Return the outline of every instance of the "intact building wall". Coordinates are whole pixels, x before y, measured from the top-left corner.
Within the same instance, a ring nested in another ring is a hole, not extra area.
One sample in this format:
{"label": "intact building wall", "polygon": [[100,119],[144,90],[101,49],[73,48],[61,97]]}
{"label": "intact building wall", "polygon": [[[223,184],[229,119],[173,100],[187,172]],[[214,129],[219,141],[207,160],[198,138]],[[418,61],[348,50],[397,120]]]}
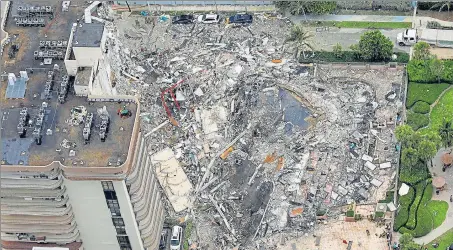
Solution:
{"label": "intact building wall", "polygon": [[105,250],[120,250],[115,229],[112,223],[112,219],[109,208],[107,206],[106,200],[102,186],[100,181],[74,181],[66,179],[65,184],[67,188],[67,192],[71,199],[75,216],[79,229],[84,248],[88,249]]}

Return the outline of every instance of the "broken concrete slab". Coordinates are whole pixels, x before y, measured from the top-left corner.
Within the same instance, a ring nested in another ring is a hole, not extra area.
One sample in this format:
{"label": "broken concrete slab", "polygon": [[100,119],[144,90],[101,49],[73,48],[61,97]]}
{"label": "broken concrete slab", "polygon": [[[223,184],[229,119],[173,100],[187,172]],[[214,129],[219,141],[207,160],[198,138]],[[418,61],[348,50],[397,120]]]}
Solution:
{"label": "broken concrete slab", "polygon": [[176,212],[180,212],[192,207],[190,196],[193,189],[192,185],[188,179],[183,169],[179,166],[179,162],[177,161],[173,152],[170,148],[167,148],[151,156],[151,164],[153,165],[158,180],[173,208]]}

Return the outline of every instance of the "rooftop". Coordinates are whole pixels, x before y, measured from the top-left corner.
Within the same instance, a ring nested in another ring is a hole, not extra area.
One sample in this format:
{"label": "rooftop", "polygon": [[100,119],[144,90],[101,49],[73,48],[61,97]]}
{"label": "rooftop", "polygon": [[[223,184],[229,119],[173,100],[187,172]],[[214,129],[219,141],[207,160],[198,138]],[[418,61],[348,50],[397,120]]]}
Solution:
{"label": "rooftop", "polygon": [[[40,65],[40,60],[34,60],[33,51],[39,48],[39,40],[68,40],[70,33],[71,27],[77,18],[77,14],[70,11],[58,16],[58,22],[63,25],[53,26],[46,39],[39,29],[19,27],[12,22],[7,23],[5,29],[11,34],[17,34],[17,41],[21,46],[15,58],[11,59],[4,52],[1,64],[2,70],[19,75],[19,71],[27,71],[29,79],[27,83],[24,98],[7,99],[6,94],[8,82],[6,76],[0,81],[0,107],[2,111],[1,137],[2,163],[8,165],[43,166],[59,160],[65,166],[80,166],[93,167],[116,166],[126,161],[134,123],[137,107],[134,103],[102,102],[89,102],[86,97],[76,97],[70,87],[65,103],[60,104],[57,99],[57,92],[66,73],[63,61],[59,60],[53,60],[59,66],[59,70],[54,70],[53,88],[47,101],[44,91],[49,71],[53,71],[54,65]],[[83,134],[84,123],[77,125],[70,124],[71,110],[82,105],[87,113],[93,113],[94,117],[89,143],[85,145]],[[105,106],[110,118],[110,123],[105,142],[101,142],[99,134],[101,118],[97,111]],[[41,145],[36,144],[32,134],[43,102],[47,104],[43,114],[42,141]],[[20,112],[23,108],[27,108],[28,116],[24,123],[25,137],[21,138],[17,129],[20,119]],[[78,34],[82,31],[91,32],[103,29],[103,25],[99,24],[83,25]],[[132,117],[122,118],[116,112],[124,106],[131,111]],[[81,81],[90,77],[91,69],[87,67],[76,76]],[[69,77],[69,87],[76,79]],[[101,32],[95,33],[100,40]],[[15,8],[16,2],[11,7]],[[4,50],[8,50],[9,44]],[[92,35],[86,34],[87,38]],[[31,68],[35,68],[32,73]]]}
{"label": "rooftop", "polygon": [[73,47],[99,47],[100,45],[103,32],[104,28],[104,24],[97,22],[94,21],[93,23],[87,23],[79,24],[75,33],[74,34],[73,43]]}
{"label": "rooftop", "polygon": [[76,85],[83,86],[88,86],[92,70],[92,67],[86,67],[77,72],[74,84]]}

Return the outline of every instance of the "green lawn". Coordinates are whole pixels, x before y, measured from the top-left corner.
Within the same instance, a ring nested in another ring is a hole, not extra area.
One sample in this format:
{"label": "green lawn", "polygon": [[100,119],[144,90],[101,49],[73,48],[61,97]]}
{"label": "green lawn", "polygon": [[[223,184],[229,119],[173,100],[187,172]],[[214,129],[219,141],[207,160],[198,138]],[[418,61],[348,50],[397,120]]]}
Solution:
{"label": "green lawn", "polygon": [[411,28],[411,23],[409,22],[373,22],[351,21],[343,21],[339,22],[329,21],[321,21],[323,22],[317,21],[319,22],[309,22],[309,25],[316,26],[329,26],[343,28],[353,28],[374,29],[400,29]]}
{"label": "green lawn", "polygon": [[436,228],[440,226],[444,221],[445,220],[449,205],[448,202],[444,201],[432,200],[427,205],[426,209],[431,213],[433,220],[433,224],[434,228]]}
{"label": "green lawn", "polygon": [[437,104],[438,105],[434,106],[430,114],[430,122],[428,127],[424,129],[421,130],[422,133],[429,132],[427,131],[432,131],[437,132],[442,125],[443,119],[445,119],[449,120],[453,119],[453,88],[452,88],[444,94]]}
{"label": "green lawn", "polygon": [[406,105],[407,108],[411,108],[417,101],[423,101],[429,104],[431,104],[435,102],[435,101],[442,92],[450,86],[451,85],[446,83],[436,84],[422,84],[418,83],[410,82],[408,86],[408,91]]}
{"label": "green lawn", "polygon": [[[453,245],[453,229],[451,229],[445,233],[426,245],[427,246],[429,250],[443,250],[450,246],[452,243]],[[439,242],[439,247],[437,248],[432,247],[432,244],[437,242],[438,244]]]}

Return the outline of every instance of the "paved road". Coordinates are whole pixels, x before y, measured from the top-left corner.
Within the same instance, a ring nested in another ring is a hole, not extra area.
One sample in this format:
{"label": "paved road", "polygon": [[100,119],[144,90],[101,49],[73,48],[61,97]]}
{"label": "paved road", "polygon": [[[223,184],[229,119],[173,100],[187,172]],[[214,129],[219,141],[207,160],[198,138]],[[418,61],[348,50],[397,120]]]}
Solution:
{"label": "paved road", "polygon": [[[1,1],[0,10],[1,15],[0,13],[1,18],[0,19],[1,23],[3,23],[3,18],[4,10],[6,7],[6,1]],[[0,41],[7,35],[2,31],[4,30],[0,30]]]}
{"label": "paved road", "polygon": [[442,170],[441,155],[446,152],[450,152],[453,148],[447,150],[443,149],[440,150],[433,160],[434,167],[430,169],[431,173],[435,173],[435,176],[441,176],[445,178],[447,184],[445,189],[447,190],[441,191],[439,195],[433,194],[433,200],[443,200],[449,203],[449,207],[446,218],[442,225],[432,231],[427,235],[419,238],[415,238],[414,241],[419,244],[426,244],[432,241],[436,238],[440,236],[447,231],[453,228],[453,204],[450,200],[450,195],[453,195],[453,168],[449,168],[443,173]]}
{"label": "paved road", "polygon": [[[316,42],[314,46],[316,50],[332,51],[334,45],[338,43],[342,46],[343,50],[349,50],[349,46],[358,42],[362,34],[368,30],[366,29],[360,29],[338,28],[330,27],[328,31],[317,32],[315,28],[310,28],[314,35],[314,39]],[[303,16],[293,16],[289,18],[295,23],[301,22],[307,20],[314,21],[359,21],[382,22],[411,22],[413,17],[403,16],[390,16],[368,15],[307,15],[306,18]],[[401,47],[396,44],[396,40],[397,34],[403,31],[405,29],[381,29],[381,32],[391,40],[394,44],[394,50],[398,52],[410,52],[410,47]]]}
{"label": "paved road", "polygon": [[[356,29],[334,28],[330,27],[329,31],[325,31],[317,32],[315,28],[309,28],[314,35],[313,40],[314,38],[315,43],[313,43],[315,50],[319,50],[332,51],[334,45],[338,43],[342,46],[343,50],[349,50],[349,46],[353,44],[357,44],[360,39],[360,36],[368,30],[366,29]],[[393,42],[395,51],[404,52],[409,53],[410,47],[406,46],[401,47],[396,44],[396,38],[398,33],[403,31],[405,29],[395,29],[393,30],[381,30],[381,32]]]}

